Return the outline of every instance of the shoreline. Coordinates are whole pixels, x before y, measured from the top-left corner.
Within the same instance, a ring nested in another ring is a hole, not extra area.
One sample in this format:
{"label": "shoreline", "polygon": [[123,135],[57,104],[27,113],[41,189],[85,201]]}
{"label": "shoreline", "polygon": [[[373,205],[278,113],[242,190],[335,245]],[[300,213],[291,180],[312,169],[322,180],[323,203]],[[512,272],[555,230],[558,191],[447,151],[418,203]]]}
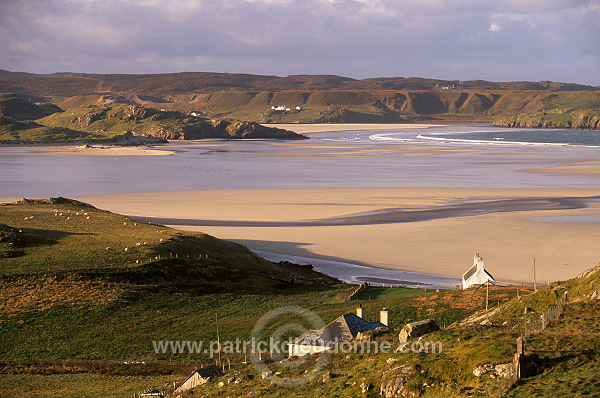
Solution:
{"label": "shoreline", "polygon": [[[531,260],[537,257],[539,281],[565,280],[597,264],[600,260],[597,250],[600,233],[597,222],[568,222],[573,216],[595,220],[600,214],[600,203],[594,197],[590,203],[558,208],[555,201],[546,199],[565,197],[585,201],[600,194],[599,189],[501,189],[371,188],[330,188],[326,189],[272,189],[163,192],[119,195],[104,195],[76,198],[100,208],[140,218],[171,218],[168,226],[185,231],[197,231],[243,244],[252,250],[333,261],[377,268],[458,278],[470,267],[473,254],[480,251],[491,272],[498,280],[519,283],[531,281]],[[404,208],[409,211],[426,206],[443,210],[443,204],[460,204],[475,205],[483,201],[494,202],[503,198],[527,199],[518,208],[483,214],[453,214],[449,217],[436,219],[416,219],[406,222],[372,223],[326,225],[296,224],[302,220],[336,218],[363,213],[385,215],[386,210]],[[220,225],[205,225],[209,219]],[[533,206],[527,209],[528,200]]]}

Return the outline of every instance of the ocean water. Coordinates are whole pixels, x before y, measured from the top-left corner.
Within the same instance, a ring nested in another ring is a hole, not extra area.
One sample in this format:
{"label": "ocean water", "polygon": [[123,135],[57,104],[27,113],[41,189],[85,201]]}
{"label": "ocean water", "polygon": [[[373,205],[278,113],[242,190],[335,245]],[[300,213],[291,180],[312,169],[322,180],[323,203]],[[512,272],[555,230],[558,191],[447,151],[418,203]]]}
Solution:
{"label": "ocean water", "polygon": [[523,145],[546,146],[583,146],[593,148],[600,148],[600,131],[557,129],[506,129],[498,130],[494,129],[493,131],[470,131],[457,133],[455,132],[443,132],[417,135],[420,139],[444,142],[450,142],[477,145]]}
{"label": "ocean water", "polygon": [[[154,147],[155,151],[174,150],[175,154],[168,156],[93,156],[49,155],[27,152],[17,146],[0,151],[0,197],[9,198],[29,197],[72,196],[145,192],[227,189],[299,188],[421,187],[437,188],[600,188],[600,179],[524,172],[530,168],[585,164],[600,159],[600,149],[597,145],[598,132],[576,132],[561,130],[540,130],[536,140],[528,145],[522,145],[528,132],[477,125],[398,130],[357,131],[311,134],[309,140],[300,141],[238,140],[211,140],[174,142]],[[572,138],[578,135],[589,136],[584,144]]]}

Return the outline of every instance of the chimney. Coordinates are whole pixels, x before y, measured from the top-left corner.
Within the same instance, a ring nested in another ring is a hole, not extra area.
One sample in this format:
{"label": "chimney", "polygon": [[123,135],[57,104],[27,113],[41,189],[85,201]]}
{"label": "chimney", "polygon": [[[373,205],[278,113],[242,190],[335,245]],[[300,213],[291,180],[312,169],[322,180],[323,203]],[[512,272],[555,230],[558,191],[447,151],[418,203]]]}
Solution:
{"label": "chimney", "polygon": [[356,313],[357,317],[361,318],[362,320],[363,316],[363,311],[362,304],[360,304],[356,309]]}
{"label": "chimney", "polygon": [[385,326],[389,326],[389,316],[387,308],[382,308],[384,309],[380,311],[380,323],[384,324]]}

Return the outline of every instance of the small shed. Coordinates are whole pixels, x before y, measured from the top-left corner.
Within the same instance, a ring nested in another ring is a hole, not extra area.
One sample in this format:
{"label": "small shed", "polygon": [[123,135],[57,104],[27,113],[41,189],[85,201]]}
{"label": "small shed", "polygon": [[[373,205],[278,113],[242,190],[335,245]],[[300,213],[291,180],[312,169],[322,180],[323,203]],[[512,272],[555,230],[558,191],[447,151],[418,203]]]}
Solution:
{"label": "small shed", "polygon": [[495,284],[495,281],[492,275],[486,270],[485,270],[483,258],[477,252],[474,258],[474,264],[469,269],[469,270],[462,275],[462,288],[465,289],[471,286],[484,284],[489,283]]}
{"label": "small shed", "polygon": [[179,394],[192,389],[203,384],[204,384],[214,377],[220,377],[225,375],[217,365],[212,365],[207,367],[201,368],[194,371],[172,394]]}

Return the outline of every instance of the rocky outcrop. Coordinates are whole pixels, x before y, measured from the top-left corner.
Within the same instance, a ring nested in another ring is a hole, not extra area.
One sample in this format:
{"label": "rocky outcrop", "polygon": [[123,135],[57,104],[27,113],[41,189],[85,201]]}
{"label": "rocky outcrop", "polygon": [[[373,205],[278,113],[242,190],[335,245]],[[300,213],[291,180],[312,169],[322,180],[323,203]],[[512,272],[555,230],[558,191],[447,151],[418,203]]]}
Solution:
{"label": "rocky outcrop", "polygon": [[545,128],[583,129],[586,130],[600,130],[600,110],[556,109],[548,112],[524,113],[513,116],[499,118],[493,121],[492,125],[503,127]]}
{"label": "rocky outcrop", "polygon": [[404,364],[390,369],[384,372],[381,378],[380,385],[380,391],[381,395],[387,398],[406,397],[414,397],[418,395],[407,386],[415,377],[416,371],[412,365]]}
{"label": "rocky outcrop", "polygon": [[399,341],[402,343],[406,342],[411,339],[417,338],[429,333],[439,330],[439,327],[434,320],[428,319],[419,321],[406,324],[402,329],[399,334]]}
{"label": "rocky outcrop", "polygon": [[486,364],[478,366],[473,369],[473,376],[480,377],[485,374],[489,373],[497,377],[502,378],[509,379],[514,377],[515,373],[515,366],[511,363],[505,363],[496,365],[490,364]]}
{"label": "rocky outcrop", "polygon": [[571,128],[579,129],[594,130],[600,130],[600,114],[592,115],[582,113],[573,117]]}
{"label": "rocky outcrop", "polygon": [[[307,139],[308,137],[298,134],[288,130],[266,127],[254,122],[236,122],[228,124],[224,127],[224,131],[228,136],[224,138],[251,139],[255,139],[259,138],[264,139],[290,139],[294,140],[303,139]],[[223,131],[223,123],[219,123],[218,131]]]}

